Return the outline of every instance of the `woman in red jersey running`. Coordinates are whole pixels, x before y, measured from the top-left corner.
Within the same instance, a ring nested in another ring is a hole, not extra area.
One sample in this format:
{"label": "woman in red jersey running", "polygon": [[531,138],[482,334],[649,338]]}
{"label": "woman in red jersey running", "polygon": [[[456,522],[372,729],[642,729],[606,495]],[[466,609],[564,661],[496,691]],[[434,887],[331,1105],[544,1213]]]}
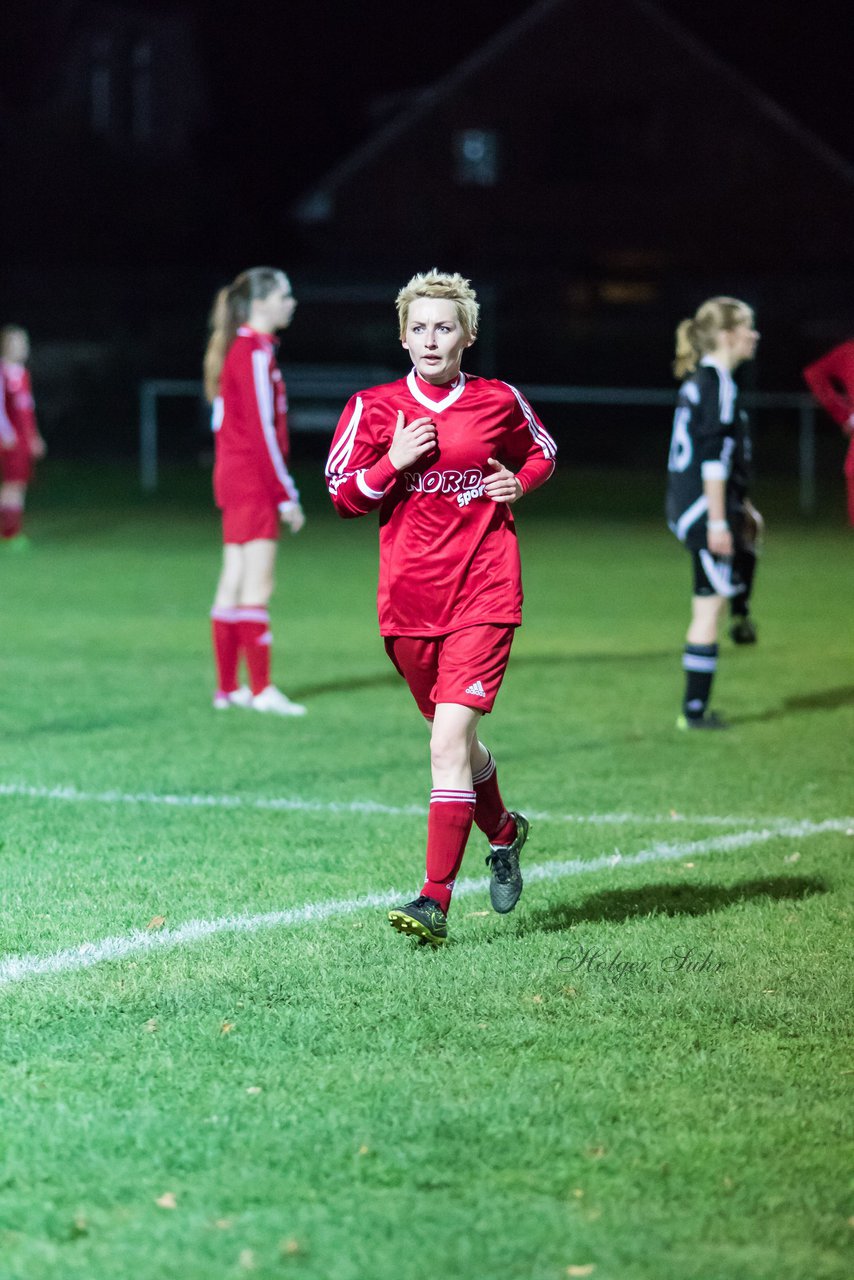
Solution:
{"label": "woman in red jersey running", "polygon": [[[224,561],[211,614],[217,678],[213,707],[223,710],[233,705],[285,716],[303,716],[307,708],[289,700],[270,680],[272,638],[268,608],[273,589],[279,521],[296,533],[305,525],[298,492],[288,469],[289,448],[285,384],[275,358],[277,342],[273,335],[290,324],[296,305],[287,276],[281,270],[263,267],[247,270],[217,294],[211,316],[211,334],[204,360],[205,392],[213,406],[215,441],[214,493],[223,518]],[[245,658],[251,687],[238,687],[238,668],[241,655]]]}
{"label": "woman in red jersey running", "polygon": [[476,340],[479,308],[474,290],[462,276],[434,271],[414,276],[396,297],[401,341],[415,365],[406,378],[353,395],[339,421],[327,464],[327,483],[335,508],[344,518],[380,511],[379,622],[388,655],[408,685],[421,712],[431,724],[432,787],[428,819],[426,879],[417,899],[388,913],[393,928],[436,946],[447,939],[447,912],[473,821],[487,835],[491,905],[502,914],[514,909],[523,888],[518,858],[530,826],[523,814],[507,810],[499,790],[495,762],[477,734],[482,715],[491,711],[506,668],[515,629],[521,622],[521,572],[512,507],[525,493],[543,483],[554,470],[555,444],[523,396],[503,381],[468,376],[461,371],[462,354]]}
{"label": "woman in red jersey running", "polygon": [[26,366],[30,351],[29,335],[26,330],[16,325],[9,325],[0,330],[0,478],[0,544],[10,549],[22,550],[29,546],[29,541],[22,531],[24,509],[27,488],[33,477],[35,461],[44,457],[46,446],[37,426],[29,372]]}

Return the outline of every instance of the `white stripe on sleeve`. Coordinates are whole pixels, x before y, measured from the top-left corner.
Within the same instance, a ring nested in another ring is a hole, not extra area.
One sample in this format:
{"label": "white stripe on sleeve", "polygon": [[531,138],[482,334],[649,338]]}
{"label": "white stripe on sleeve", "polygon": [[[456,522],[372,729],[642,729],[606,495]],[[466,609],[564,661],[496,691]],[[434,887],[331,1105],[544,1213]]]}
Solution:
{"label": "white stripe on sleeve", "polygon": [[542,425],[538,423],[531,407],[523,395],[511,384],[504,383],[513,393],[519,404],[528,423],[529,429],[534,439],[547,459],[554,459],[556,455],[556,445],[554,440]]}
{"label": "white stripe on sleeve", "polygon": [[253,375],[258,411],[267,448],[276,476],[292,500],[299,500],[296,489],[284,461],[275,432],[273,389],[270,376],[269,357],[263,350],[255,350],[252,354]]}
{"label": "white stripe on sleeve", "polygon": [[365,477],[366,469],[362,469],[356,472],[356,483],[363,494],[369,498],[377,500],[381,499],[385,496],[384,491],[377,491],[371,488],[366,482]]}
{"label": "white stripe on sleeve", "polygon": [[14,445],[17,439],[17,435],[5,409],[5,381],[3,376],[2,369],[0,369],[0,440],[6,445]]}
{"label": "white stripe on sleeve", "polygon": [[347,468],[354,446],[359,423],[362,414],[363,404],[361,397],[357,397],[354,410],[346,429],[337,443],[331,451],[326,465],[325,472],[330,489],[334,492],[347,477]]}

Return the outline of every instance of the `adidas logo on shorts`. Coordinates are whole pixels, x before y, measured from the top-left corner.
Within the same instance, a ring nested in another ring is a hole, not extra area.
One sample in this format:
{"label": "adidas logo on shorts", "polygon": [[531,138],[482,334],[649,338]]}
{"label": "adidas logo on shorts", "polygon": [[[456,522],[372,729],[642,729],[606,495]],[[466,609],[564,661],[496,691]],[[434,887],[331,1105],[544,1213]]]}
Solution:
{"label": "adidas logo on shorts", "polygon": [[478,680],[466,688],[465,692],[472,695],[484,698],[487,696],[481,682]]}

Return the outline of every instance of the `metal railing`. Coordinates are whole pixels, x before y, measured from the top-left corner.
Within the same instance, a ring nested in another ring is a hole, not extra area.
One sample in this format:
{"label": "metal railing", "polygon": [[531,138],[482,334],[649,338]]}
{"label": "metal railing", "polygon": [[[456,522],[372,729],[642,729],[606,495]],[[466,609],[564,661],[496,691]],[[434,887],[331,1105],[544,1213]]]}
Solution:
{"label": "metal railing", "polygon": [[[399,372],[380,367],[356,366],[292,366],[287,369],[288,394],[293,406],[289,417],[294,431],[332,431],[338,420],[341,407],[355,389],[393,380],[400,376]],[[795,410],[798,414],[799,508],[805,515],[814,512],[816,499],[816,406],[807,392],[747,392],[740,397],[746,408]],[[596,387],[525,384],[524,391],[534,404],[641,407],[650,406],[674,407],[677,399],[676,389]],[[203,388],[200,380],[156,379],[140,383],[139,477],[142,491],[156,491],[158,480],[158,398],[179,396],[202,399]],[[312,408],[301,401],[315,401]],[[327,401],[335,408],[321,407]]]}

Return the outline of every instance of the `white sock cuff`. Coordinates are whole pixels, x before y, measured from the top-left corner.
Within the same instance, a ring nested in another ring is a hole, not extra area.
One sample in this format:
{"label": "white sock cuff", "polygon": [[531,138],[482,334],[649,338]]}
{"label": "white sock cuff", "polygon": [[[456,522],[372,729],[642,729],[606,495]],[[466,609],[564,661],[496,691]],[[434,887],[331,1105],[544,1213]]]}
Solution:
{"label": "white sock cuff", "polygon": [[237,621],[258,622],[268,624],[270,620],[269,611],[266,607],[260,606],[251,607],[239,606],[234,610]]}
{"label": "white sock cuff", "polygon": [[472,790],[462,790],[435,788],[431,790],[430,804],[439,803],[457,803],[474,805],[476,801],[476,793]]}
{"label": "white sock cuff", "polygon": [[488,756],[488,762],[477,773],[473,774],[473,785],[477,785],[487,781],[492,777],[496,770],[496,765],[491,753],[487,752]]}

